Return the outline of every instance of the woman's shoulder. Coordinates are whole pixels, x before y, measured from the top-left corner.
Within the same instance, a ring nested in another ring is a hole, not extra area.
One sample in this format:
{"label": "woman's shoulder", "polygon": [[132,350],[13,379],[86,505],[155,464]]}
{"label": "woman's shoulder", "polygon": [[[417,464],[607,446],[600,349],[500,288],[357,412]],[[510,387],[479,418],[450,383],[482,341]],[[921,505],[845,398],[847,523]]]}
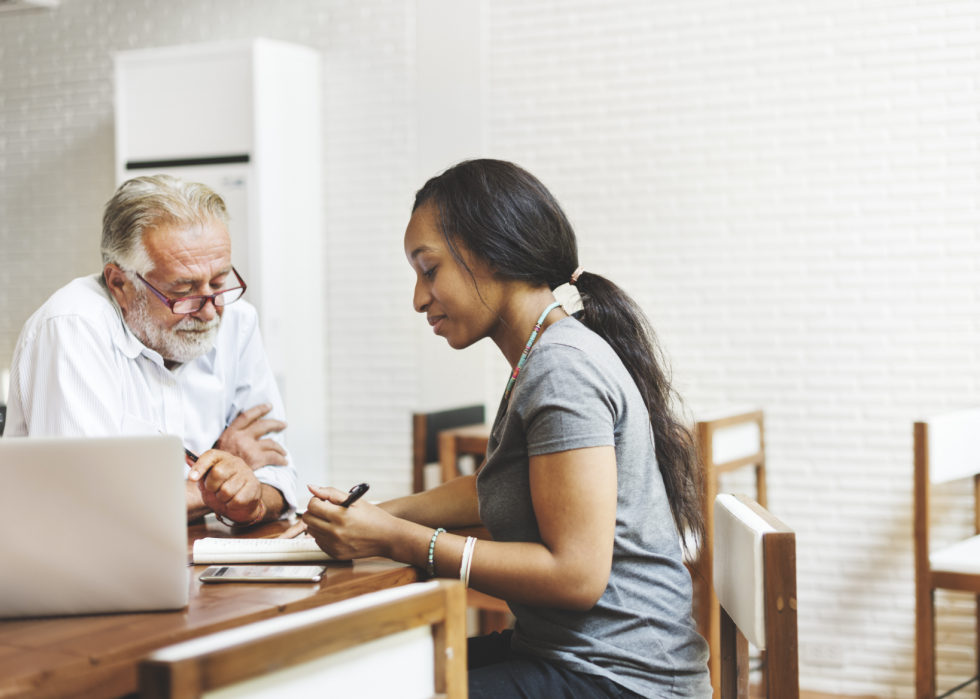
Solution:
{"label": "woman's shoulder", "polygon": [[617,365],[622,368],[622,363],[609,343],[572,315],[549,326],[532,349],[531,355],[538,351],[552,361],[559,359],[565,361],[574,361],[606,367]]}
{"label": "woman's shoulder", "polygon": [[569,317],[555,323],[547,328],[534,345],[515,388],[515,396],[523,382],[525,391],[519,391],[529,397],[534,394],[561,392],[582,390],[603,395],[607,398],[624,395],[626,386],[633,383],[617,354],[606,341],[575,318]]}

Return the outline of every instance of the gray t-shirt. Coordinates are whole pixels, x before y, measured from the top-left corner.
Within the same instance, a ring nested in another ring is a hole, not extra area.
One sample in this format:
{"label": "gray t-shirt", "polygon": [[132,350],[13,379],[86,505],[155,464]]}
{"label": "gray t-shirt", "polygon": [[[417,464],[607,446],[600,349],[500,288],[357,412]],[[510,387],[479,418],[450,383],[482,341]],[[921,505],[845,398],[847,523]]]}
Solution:
{"label": "gray t-shirt", "polygon": [[646,697],[711,697],[707,643],[697,632],[691,614],[692,582],[682,560],[678,536],[655,455],[652,430],[647,411],[637,387],[618,356],[605,341],[573,317],[553,323],[537,340],[517,381],[509,402],[501,402],[489,442],[487,459],[476,480],[482,521],[496,541],[541,543],[529,486],[529,457],[587,447],[615,446],[618,482],[617,516],[611,574],[605,591],[595,607],[585,612],[508,603],[517,620],[511,646],[515,651],[536,656],[575,671],[604,676]]}

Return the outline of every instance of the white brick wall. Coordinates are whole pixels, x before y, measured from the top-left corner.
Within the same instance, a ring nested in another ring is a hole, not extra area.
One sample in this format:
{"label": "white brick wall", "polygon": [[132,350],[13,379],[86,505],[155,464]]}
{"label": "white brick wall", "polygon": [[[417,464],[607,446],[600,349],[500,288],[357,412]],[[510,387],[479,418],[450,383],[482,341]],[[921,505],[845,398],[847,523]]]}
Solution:
{"label": "white brick wall", "polygon": [[[635,0],[611,2],[487,0],[488,138],[494,155],[527,165],[560,195],[580,233],[583,264],[623,285],[646,307],[673,359],[679,384],[694,410],[751,403],[766,407],[771,509],[799,532],[800,640],[845,643],[844,668],[802,665],[802,685],[820,691],[912,697],[911,421],[922,413],[980,403],[980,234],[978,230],[980,7],[976,2],[835,0],[824,2]],[[0,16],[0,366],[7,366],[23,320],[54,290],[75,276],[97,270],[101,205],[112,192],[111,51],[259,35],[315,46],[325,55],[324,126],[330,330],[329,365],[331,466],[338,486],[369,479],[379,498],[408,490],[409,414],[419,401],[417,341],[401,238],[416,182],[415,5],[409,0],[209,0],[64,0],[57,11]],[[942,686],[952,686],[976,665],[973,600],[953,594],[939,596]],[[965,489],[956,483],[937,494],[946,511],[936,538],[949,541],[969,530]],[[500,361],[490,369],[502,388],[508,369]]]}
{"label": "white brick wall", "polygon": [[[980,4],[957,2],[779,2],[775,0],[615,2],[493,0],[490,4],[491,143],[493,155],[526,164],[560,195],[580,233],[582,264],[619,282],[646,307],[673,359],[679,384],[693,409],[757,403],[766,407],[771,509],[799,532],[800,640],[844,642],[844,668],[802,666],[802,684],[818,691],[912,697],[913,599],[911,528],[911,421],[929,411],[980,403],[980,261],[978,151]],[[964,596],[940,595],[942,687],[975,673],[974,604]],[[952,488],[947,538],[968,531],[964,488]]]}

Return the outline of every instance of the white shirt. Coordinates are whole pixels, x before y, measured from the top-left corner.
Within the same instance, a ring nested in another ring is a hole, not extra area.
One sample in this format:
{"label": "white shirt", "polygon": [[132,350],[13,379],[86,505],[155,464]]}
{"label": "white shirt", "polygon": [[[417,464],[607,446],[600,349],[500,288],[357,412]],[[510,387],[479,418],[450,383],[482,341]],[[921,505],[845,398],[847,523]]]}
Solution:
{"label": "white shirt", "polygon": [[[58,291],[27,321],[14,350],[4,437],[83,437],[168,434],[180,436],[185,447],[198,454],[210,449],[229,423],[242,411],[266,402],[274,407],[266,418],[285,420],[284,405],[265,356],[255,308],[243,300],[224,308],[216,343],[208,354],[168,371],[160,354],[144,346],[124,323],[120,308],[95,275],[76,279]],[[290,509],[296,509],[296,471],[291,458],[289,467],[266,466],[254,471],[259,481],[280,490]],[[282,445],[282,434],[270,436]]]}

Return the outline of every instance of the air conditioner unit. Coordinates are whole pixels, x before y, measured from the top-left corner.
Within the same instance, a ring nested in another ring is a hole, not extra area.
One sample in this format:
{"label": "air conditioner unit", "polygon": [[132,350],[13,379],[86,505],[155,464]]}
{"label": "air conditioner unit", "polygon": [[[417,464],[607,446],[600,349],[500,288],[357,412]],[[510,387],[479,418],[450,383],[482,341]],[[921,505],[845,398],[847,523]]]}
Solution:
{"label": "air conditioner unit", "polygon": [[321,216],[322,186],[320,138],[320,54],[308,47],[259,38],[224,43],[161,47],[122,51],[116,55],[116,183],[141,175],[166,174],[208,185],[224,198],[230,219],[233,264],[248,284],[246,299],[257,308],[268,361],[283,398],[288,419],[287,445],[298,466],[301,484],[326,482],[326,303],[324,273],[325,250]]}
{"label": "air conditioner unit", "polygon": [[0,0],[0,12],[19,11],[37,9],[51,9],[55,7],[59,4],[60,0]]}

